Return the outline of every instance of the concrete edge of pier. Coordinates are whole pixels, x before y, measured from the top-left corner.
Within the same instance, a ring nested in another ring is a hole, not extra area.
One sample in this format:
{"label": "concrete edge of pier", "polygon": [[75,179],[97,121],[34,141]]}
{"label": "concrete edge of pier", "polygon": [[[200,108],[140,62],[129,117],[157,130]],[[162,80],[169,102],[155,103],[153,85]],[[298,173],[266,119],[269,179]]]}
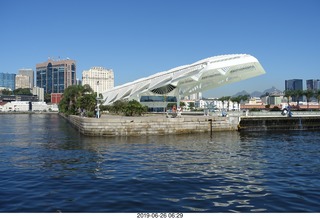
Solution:
{"label": "concrete edge of pier", "polygon": [[238,130],[241,131],[275,131],[298,130],[320,130],[320,116],[296,116],[292,117],[245,117],[241,118],[239,123]]}
{"label": "concrete edge of pier", "polygon": [[168,118],[164,115],[152,115],[137,117],[116,116],[110,115],[104,115],[100,118],[90,118],[77,116],[73,115],[67,116],[60,114],[63,117],[68,121],[81,133],[88,136],[129,136],[152,135],[182,134],[186,134],[217,131],[235,131],[238,129],[239,117],[222,117],[200,116],[183,116],[179,118]]}

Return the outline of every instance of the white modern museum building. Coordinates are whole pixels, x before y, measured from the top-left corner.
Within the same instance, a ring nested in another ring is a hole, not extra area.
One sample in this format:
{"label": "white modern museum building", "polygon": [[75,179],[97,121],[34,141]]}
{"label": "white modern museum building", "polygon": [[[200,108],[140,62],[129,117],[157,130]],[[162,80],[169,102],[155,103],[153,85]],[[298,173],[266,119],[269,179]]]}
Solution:
{"label": "white modern museum building", "polygon": [[206,58],[191,64],[177,67],[172,69],[154,74],[148,77],[142,78],[135,81],[118,86],[115,87],[102,93],[105,105],[109,105],[118,100],[129,100],[134,99],[149,107],[149,111],[163,111],[169,102],[176,102],[179,106],[180,98],[186,96],[216,88],[224,85],[240,81],[266,73],[256,57],[246,54],[232,54],[230,55],[223,55]]}

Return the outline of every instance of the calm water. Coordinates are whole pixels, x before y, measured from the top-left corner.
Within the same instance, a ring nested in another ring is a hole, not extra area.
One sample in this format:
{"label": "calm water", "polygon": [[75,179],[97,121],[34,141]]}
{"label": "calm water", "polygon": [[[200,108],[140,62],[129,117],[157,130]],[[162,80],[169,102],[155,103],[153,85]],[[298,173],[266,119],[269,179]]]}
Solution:
{"label": "calm water", "polygon": [[268,132],[246,133],[230,132],[214,133],[212,140],[208,133],[202,134],[172,136],[122,137],[114,138],[86,137],[81,135],[64,120],[57,115],[40,114],[36,115],[0,115],[0,212],[205,212],[320,212],[320,132]]}

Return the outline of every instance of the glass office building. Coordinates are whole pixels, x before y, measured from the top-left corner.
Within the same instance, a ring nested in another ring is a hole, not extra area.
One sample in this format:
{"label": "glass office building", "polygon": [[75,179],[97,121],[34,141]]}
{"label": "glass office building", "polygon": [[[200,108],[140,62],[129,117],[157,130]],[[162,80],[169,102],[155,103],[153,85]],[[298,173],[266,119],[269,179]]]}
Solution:
{"label": "glass office building", "polygon": [[15,80],[16,74],[10,73],[0,73],[0,87],[7,89],[9,89],[13,91],[14,89],[15,91]]}
{"label": "glass office building", "polygon": [[293,79],[289,80],[285,80],[285,90],[303,90],[303,80],[301,79]]}
{"label": "glass office building", "polygon": [[50,59],[46,62],[42,63],[36,65],[36,86],[39,87],[44,88],[44,92],[49,94],[54,93],[63,93],[65,89],[69,86],[76,84],[76,64],[74,60],[54,60]]}
{"label": "glass office building", "polygon": [[[301,79],[293,79],[289,80],[285,80],[285,90],[303,90],[303,80]],[[292,98],[292,101],[297,101],[297,99],[294,95]],[[303,97],[301,97],[300,96],[299,101],[303,101]]]}
{"label": "glass office building", "polygon": [[316,91],[320,89],[320,80],[318,79],[308,79],[310,80],[306,80],[307,91],[308,90],[312,90]]}

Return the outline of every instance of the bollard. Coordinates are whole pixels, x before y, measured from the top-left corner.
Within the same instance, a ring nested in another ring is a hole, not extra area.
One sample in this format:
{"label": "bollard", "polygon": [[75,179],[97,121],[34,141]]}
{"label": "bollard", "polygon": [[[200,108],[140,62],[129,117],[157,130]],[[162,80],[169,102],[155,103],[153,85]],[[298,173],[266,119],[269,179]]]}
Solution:
{"label": "bollard", "polygon": [[212,121],[214,120],[210,119],[208,120],[210,123],[210,136],[212,139],[212,130],[213,132],[212,127]]}

